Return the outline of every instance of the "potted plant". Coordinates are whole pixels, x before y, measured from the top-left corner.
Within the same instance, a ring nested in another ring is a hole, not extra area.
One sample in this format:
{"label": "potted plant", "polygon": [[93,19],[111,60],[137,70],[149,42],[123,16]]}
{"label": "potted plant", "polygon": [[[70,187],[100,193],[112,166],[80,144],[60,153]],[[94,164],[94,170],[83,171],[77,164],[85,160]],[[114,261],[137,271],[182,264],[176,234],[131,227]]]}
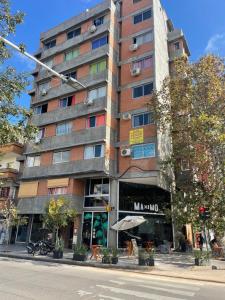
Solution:
{"label": "potted plant", "polygon": [[209,264],[210,256],[210,252],[206,251],[195,250],[193,254],[194,254],[195,264],[197,266],[204,266]]}
{"label": "potted plant", "polygon": [[117,248],[113,248],[112,251],[111,263],[113,264],[117,264],[118,262],[118,252]]}
{"label": "potted plant", "polygon": [[53,258],[58,259],[59,259],[63,258],[64,242],[62,239],[57,237],[55,245],[53,252]]}
{"label": "potted plant", "polygon": [[146,249],[140,248],[138,250],[138,264],[141,266],[145,266],[149,264],[149,260],[148,253],[144,250]]}
{"label": "potted plant", "polygon": [[148,252],[148,257],[149,255],[148,260],[148,266],[154,266],[155,265],[154,260],[154,256],[155,252],[154,248],[150,249]]}
{"label": "potted plant", "polygon": [[111,263],[111,259],[110,255],[111,251],[109,248],[103,248],[102,251],[103,256],[102,259],[102,263],[105,264],[109,264]]}
{"label": "potted plant", "polygon": [[78,261],[85,261],[87,258],[87,246],[83,244],[84,245],[75,245],[73,249],[73,260]]}

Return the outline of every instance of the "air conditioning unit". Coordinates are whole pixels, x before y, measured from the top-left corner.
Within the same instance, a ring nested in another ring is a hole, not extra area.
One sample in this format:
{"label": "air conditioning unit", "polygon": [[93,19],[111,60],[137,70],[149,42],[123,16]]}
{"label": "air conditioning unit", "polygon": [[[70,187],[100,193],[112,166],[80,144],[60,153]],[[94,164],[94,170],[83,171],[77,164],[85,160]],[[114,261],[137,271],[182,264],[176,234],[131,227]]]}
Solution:
{"label": "air conditioning unit", "polygon": [[137,44],[132,44],[129,46],[129,50],[132,51],[136,51],[138,49],[139,45]]}
{"label": "air conditioning unit", "polygon": [[89,27],[89,32],[92,33],[96,32],[97,28],[95,25],[93,25]]}
{"label": "air conditioning unit", "polygon": [[141,68],[135,68],[131,69],[131,74],[132,76],[136,76],[140,75],[141,71]]}
{"label": "air conditioning unit", "polygon": [[121,149],[121,155],[122,157],[126,157],[131,155],[131,149],[129,148],[123,148],[125,149]]}
{"label": "air conditioning unit", "polygon": [[40,93],[41,93],[41,96],[43,96],[47,95],[47,90],[46,89],[42,89]]}
{"label": "air conditioning unit", "polygon": [[87,104],[85,105],[89,105],[88,106],[93,104],[93,100],[91,99],[87,99],[85,103]]}
{"label": "air conditioning unit", "polygon": [[131,118],[131,114],[129,113],[125,113],[122,115],[122,119],[125,120],[130,120]]}

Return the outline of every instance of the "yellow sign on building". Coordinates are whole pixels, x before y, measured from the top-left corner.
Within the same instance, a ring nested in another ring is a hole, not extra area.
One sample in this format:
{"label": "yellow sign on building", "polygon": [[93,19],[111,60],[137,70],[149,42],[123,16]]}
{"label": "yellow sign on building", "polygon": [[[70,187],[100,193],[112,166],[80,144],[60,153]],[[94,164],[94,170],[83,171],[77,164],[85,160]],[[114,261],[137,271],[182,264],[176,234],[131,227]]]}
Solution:
{"label": "yellow sign on building", "polygon": [[144,133],[143,128],[138,129],[132,130],[130,132],[130,138],[129,136],[130,141],[130,145],[135,144],[139,144],[144,142]]}

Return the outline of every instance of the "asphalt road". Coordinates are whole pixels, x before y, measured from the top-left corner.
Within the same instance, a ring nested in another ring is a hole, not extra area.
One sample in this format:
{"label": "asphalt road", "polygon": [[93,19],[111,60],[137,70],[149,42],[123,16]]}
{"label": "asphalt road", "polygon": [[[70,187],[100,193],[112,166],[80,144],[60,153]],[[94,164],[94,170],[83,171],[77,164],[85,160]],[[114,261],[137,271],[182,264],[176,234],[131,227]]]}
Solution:
{"label": "asphalt road", "polygon": [[192,300],[196,299],[201,300],[225,300],[225,285],[196,281],[178,279],[174,279],[131,272],[118,271],[84,267],[64,265],[12,259],[0,258],[0,300],[41,300],[64,300],[77,299],[116,300],[150,299],[155,300]]}

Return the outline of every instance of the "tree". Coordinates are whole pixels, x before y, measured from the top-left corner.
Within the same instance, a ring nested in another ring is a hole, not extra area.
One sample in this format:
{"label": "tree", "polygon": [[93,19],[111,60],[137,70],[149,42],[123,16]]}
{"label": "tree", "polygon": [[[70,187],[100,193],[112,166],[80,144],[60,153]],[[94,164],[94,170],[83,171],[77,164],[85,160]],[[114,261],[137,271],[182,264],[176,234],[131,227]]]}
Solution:
{"label": "tree", "polygon": [[[199,228],[203,222],[199,217],[199,207],[203,206],[208,208],[211,216],[207,222],[207,227],[212,229],[219,234],[224,233],[225,223],[225,129],[225,69],[224,60],[213,55],[209,55],[201,58],[197,63],[190,63],[183,57],[176,60],[174,64],[173,73],[170,78],[166,78],[160,91],[155,93],[152,104],[155,110],[156,120],[161,130],[169,130],[172,137],[172,153],[162,161],[162,168],[165,171],[171,167],[175,174],[176,186],[172,190],[172,217],[179,224],[191,223]],[[171,187],[174,180],[170,180]]]}
{"label": "tree", "polygon": [[[17,104],[16,98],[20,97],[28,85],[27,75],[21,73],[17,73],[13,67],[9,66],[2,71],[0,71],[0,144],[6,144],[12,142],[25,142],[30,139],[33,139],[38,129],[28,122],[32,112]],[[11,13],[9,0],[0,0],[0,35],[4,37],[15,33],[17,25],[21,24],[23,22],[24,14],[20,12],[13,14]],[[0,41],[0,68],[5,61],[11,57],[11,53],[6,47],[4,43]],[[21,47],[25,47],[22,44]]]}

